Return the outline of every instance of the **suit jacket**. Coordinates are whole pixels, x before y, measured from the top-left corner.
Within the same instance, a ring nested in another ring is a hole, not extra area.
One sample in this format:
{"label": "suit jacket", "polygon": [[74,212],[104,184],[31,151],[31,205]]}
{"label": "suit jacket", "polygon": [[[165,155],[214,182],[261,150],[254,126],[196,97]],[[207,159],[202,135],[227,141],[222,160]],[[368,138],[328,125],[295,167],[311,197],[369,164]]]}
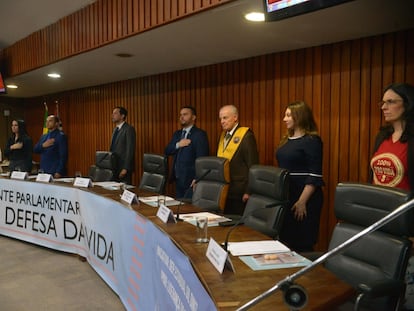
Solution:
{"label": "suit jacket", "polygon": [[[42,135],[38,143],[34,147],[34,153],[41,153],[40,167],[45,173],[52,174],[58,173],[63,176],[66,175],[66,164],[68,157],[68,151],[67,140],[66,135],[61,131],[57,129],[51,131],[46,134]],[[52,146],[45,148],[42,147],[42,145],[48,138],[53,138],[56,140]]]}
{"label": "suit jacket", "polygon": [[207,135],[205,131],[194,126],[193,126],[187,136],[188,139],[191,139],[191,144],[186,147],[176,149],[176,144],[181,140],[182,130],[177,130],[173,135],[171,140],[165,149],[165,154],[168,156],[173,155],[173,163],[172,167],[171,180],[174,180],[178,177],[190,182],[195,178],[195,162],[196,158],[209,155],[209,145]]}
{"label": "suit jacket", "polygon": [[243,138],[236,152],[233,156],[230,162],[230,183],[228,195],[228,199],[241,199],[244,193],[248,193],[248,182],[249,170],[252,165],[259,163],[259,159],[256,141],[253,132],[249,129]]}
{"label": "suit jacket", "polygon": [[135,170],[135,155],[136,137],[136,133],[134,127],[125,122],[120,129],[116,138],[112,152],[115,156],[116,160],[115,176],[117,176],[122,169],[126,169],[129,173]]}

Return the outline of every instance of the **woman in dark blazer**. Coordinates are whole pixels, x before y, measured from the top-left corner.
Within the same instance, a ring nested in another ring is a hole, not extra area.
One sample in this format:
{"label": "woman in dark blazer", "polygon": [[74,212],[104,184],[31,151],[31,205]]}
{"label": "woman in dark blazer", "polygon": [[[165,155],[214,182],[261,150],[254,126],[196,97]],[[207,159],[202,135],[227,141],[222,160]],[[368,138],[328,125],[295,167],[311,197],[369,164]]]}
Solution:
{"label": "woman in dark blazer", "polygon": [[11,124],[12,134],[8,140],[4,151],[4,155],[9,159],[9,170],[12,171],[18,170],[17,171],[31,172],[32,168],[32,157],[33,143],[31,137],[27,133],[24,120],[13,120]]}

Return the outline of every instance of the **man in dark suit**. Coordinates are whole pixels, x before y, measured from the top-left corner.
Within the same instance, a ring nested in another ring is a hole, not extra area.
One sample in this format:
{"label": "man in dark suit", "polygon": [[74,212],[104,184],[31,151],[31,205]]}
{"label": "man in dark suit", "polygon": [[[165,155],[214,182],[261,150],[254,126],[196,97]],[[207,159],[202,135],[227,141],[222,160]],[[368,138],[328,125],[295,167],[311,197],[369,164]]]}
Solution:
{"label": "man in dark suit", "polygon": [[245,204],[249,196],[247,191],[249,170],[251,166],[259,162],[257,146],[253,132],[249,128],[239,126],[238,111],[236,107],[232,105],[227,105],[220,108],[219,117],[223,131],[220,137],[217,153],[217,156],[227,158],[230,162],[230,184],[224,214],[234,214],[243,215]]}
{"label": "man in dark suit", "polygon": [[125,121],[127,114],[127,110],[122,107],[114,107],[112,114],[112,121],[116,126],[113,132],[110,150],[115,156],[116,162],[114,173],[114,180],[117,181],[131,184],[132,176],[135,166],[135,156],[136,134],[135,129]]}
{"label": "man in dark suit", "polygon": [[174,133],[171,140],[165,149],[165,153],[167,156],[174,155],[171,177],[171,181],[176,181],[176,198],[192,198],[192,192],[191,185],[195,177],[195,162],[196,158],[209,155],[209,146],[206,132],[200,129],[195,126],[196,115],[196,111],[193,107],[185,106],[180,111],[180,121],[182,128]]}

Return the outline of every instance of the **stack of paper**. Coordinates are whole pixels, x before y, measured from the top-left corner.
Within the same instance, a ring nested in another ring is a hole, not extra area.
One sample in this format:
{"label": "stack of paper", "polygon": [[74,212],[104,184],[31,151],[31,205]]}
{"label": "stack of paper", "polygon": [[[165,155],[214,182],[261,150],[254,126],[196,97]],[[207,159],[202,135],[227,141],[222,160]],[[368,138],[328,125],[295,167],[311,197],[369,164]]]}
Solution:
{"label": "stack of paper", "polygon": [[306,258],[292,251],[288,251],[290,252],[285,252],[269,254],[265,254],[248,256],[240,256],[239,258],[247,265],[253,270],[261,270],[278,269],[300,267],[307,266],[313,263]]}
{"label": "stack of paper", "polygon": [[232,220],[223,216],[208,212],[200,212],[196,213],[181,214],[178,219],[181,219],[194,225],[196,225],[196,217],[204,216],[208,218],[208,225],[209,227],[214,226],[218,226],[218,223],[221,222],[231,221]]}
{"label": "stack of paper", "polygon": [[93,182],[94,186],[99,186],[107,190],[121,190],[121,188],[123,185],[127,189],[131,189],[135,187],[131,185],[125,185],[123,183],[121,183],[113,181],[105,181],[103,182]]}
{"label": "stack of paper", "polygon": [[[154,196],[142,197],[139,197],[139,201],[151,206],[156,207],[158,206],[158,200],[160,196],[158,195]],[[171,197],[167,196],[162,196],[165,200],[165,205],[168,206],[172,206],[179,205],[180,203],[180,202]]]}
{"label": "stack of paper", "polygon": [[233,242],[229,243],[228,249],[233,256],[253,255],[260,254],[268,254],[285,252],[289,252],[290,250],[289,248],[280,242],[275,240],[266,240],[262,241],[257,241],[237,242]]}

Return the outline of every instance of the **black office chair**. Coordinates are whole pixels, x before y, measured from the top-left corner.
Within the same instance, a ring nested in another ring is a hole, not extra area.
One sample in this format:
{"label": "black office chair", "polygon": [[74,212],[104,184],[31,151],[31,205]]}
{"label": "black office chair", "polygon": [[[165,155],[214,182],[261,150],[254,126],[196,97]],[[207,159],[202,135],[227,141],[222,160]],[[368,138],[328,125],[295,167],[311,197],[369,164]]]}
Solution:
{"label": "black office chair", "polygon": [[168,166],[167,157],[163,155],[147,153],[144,153],[143,158],[143,173],[139,187],[139,189],[144,190],[150,191],[156,193],[162,194],[165,192],[165,188],[168,175]]}
{"label": "black office chair", "polygon": [[289,182],[289,175],[287,170],[272,166],[258,165],[253,165],[249,171],[249,176],[248,187],[250,195],[244,212],[242,218],[246,225],[271,237],[277,239],[282,225],[288,198]]}
{"label": "black office chair", "polygon": [[[355,301],[343,305],[337,310],[359,309],[381,311],[400,310],[404,296],[405,288],[404,278],[412,244],[408,237],[413,235],[414,221],[413,212],[411,211],[400,216],[391,222],[357,241],[338,255],[333,256],[326,261],[325,267],[356,289],[359,293]],[[347,183],[339,183],[336,189],[335,200],[335,215],[341,221],[335,226],[329,246],[330,251],[364,229],[368,227],[402,204],[410,200],[410,196],[407,192],[394,188],[382,187],[369,184]]]}
{"label": "black office chair", "polygon": [[89,170],[89,176],[93,182],[97,182],[108,181],[112,180],[113,176],[113,169],[115,168],[115,164],[116,158],[111,152],[107,151],[96,151],[95,158],[95,165],[92,165]]}
{"label": "black office chair", "polygon": [[207,173],[196,185],[192,198],[192,204],[201,208],[202,210],[216,212],[223,211],[225,206],[229,186],[230,176],[229,162],[226,158],[213,156],[198,157],[195,162],[196,174],[196,178],[199,178]]}

